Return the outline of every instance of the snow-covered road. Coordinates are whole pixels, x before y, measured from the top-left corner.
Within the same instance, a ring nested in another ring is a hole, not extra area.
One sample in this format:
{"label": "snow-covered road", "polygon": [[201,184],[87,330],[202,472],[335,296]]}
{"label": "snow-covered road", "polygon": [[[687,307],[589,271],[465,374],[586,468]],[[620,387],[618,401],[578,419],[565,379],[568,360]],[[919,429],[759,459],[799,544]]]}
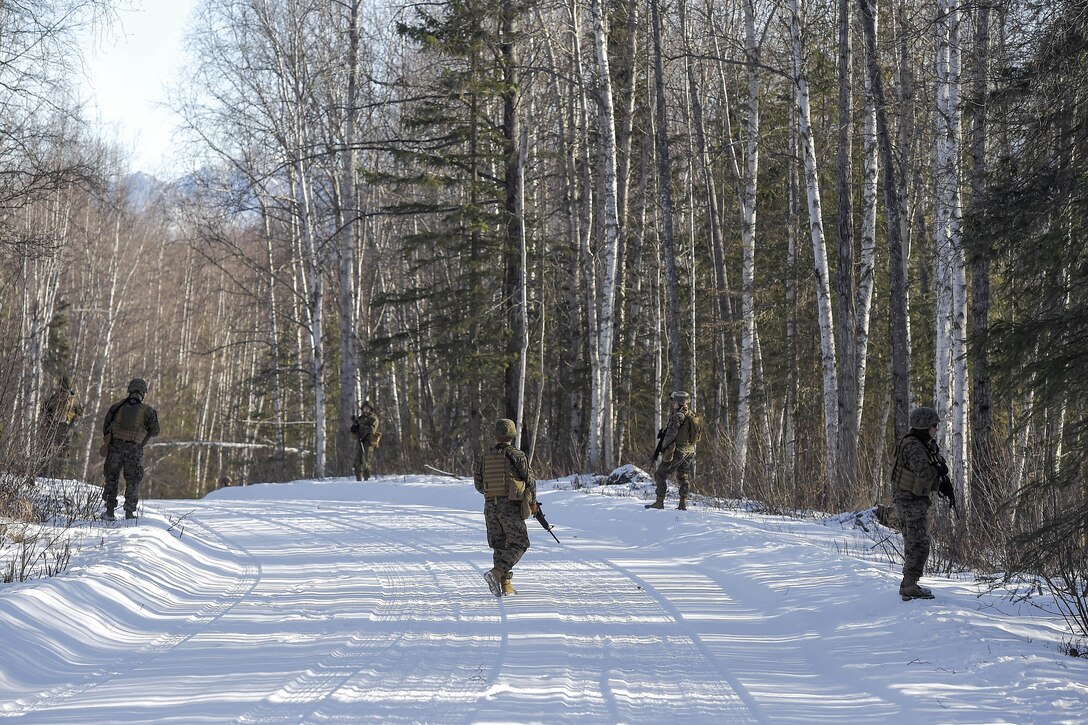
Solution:
{"label": "snow-covered road", "polygon": [[466,482],[417,475],[361,484],[343,480],[255,486],[218,492],[202,501],[147,501],[140,525],[95,529],[93,541],[65,576],[0,587],[0,716],[47,723],[160,722],[668,722],[1049,722],[1080,719],[1088,709],[1088,662],[1060,654],[1061,621],[977,592],[969,581],[927,580],[939,596],[933,603],[899,601],[895,566],[872,553],[867,536],[835,527],[724,511],[645,511],[638,499],[541,486],[544,507],[563,543],[557,544],[530,519],[532,547],[516,571],[517,597],[494,599],[481,578],[489,563],[478,494]]}

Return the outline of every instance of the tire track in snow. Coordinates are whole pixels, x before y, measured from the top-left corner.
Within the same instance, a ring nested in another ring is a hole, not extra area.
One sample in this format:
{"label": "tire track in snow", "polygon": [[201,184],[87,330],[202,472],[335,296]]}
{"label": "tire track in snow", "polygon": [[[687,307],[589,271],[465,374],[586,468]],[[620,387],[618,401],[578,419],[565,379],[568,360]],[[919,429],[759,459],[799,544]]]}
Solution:
{"label": "tire track in snow", "polygon": [[[346,688],[356,692],[363,690],[363,686],[351,685],[353,680],[375,681],[369,691],[388,678],[388,673],[376,669],[375,662],[389,661],[388,655],[406,646],[417,647],[427,634],[398,632],[383,633],[370,627],[352,632],[348,639],[326,653],[303,673],[283,685],[274,693],[237,719],[240,724],[296,722],[316,717],[337,692]],[[308,537],[320,539],[349,554],[360,550],[360,543],[368,541],[379,542],[391,539],[398,544],[393,552],[411,551],[418,555],[431,556],[435,551],[406,537],[400,529],[366,518],[365,525],[354,525],[316,514],[313,506],[283,503],[279,509],[295,515],[293,521],[285,522],[270,515],[249,511],[244,514],[250,518],[293,529]],[[373,624],[398,620],[396,614],[404,609],[398,604],[408,592],[414,593],[422,587],[405,580],[415,576],[383,570],[378,575],[382,588],[379,605],[372,614]],[[428,583],[421,588],[431,592],[449,591],[432,567],[427,566]],[[440,621],[462,621],[463,606],[452,602],[447,616],[431,613]],[[403,514],[406,508],[367,503],[367,513],[380,509],[387,513]],[[436,638],[433,642],[421,642],[429,651],[441,647],[441,642]],[[485,612],[499,623],[506,617],[501,611],[496,617],[492,610]],[[482,571],[477,567],[466,567],[467,571],[482,579]],[[328,529],[353,536],[351,540],[331,535]],[[505,627],[503,625],[499,653],[505,649]],[[385,534],[384,539],[374,536],[372,529],[381,529]],[[448,676],[459,674],[464,678],[464,668],[459,668]],[[434,658],[419,658],[433,664]],[[219,507],[236,511],[233,507]]]}
{"label": "tire track in snow", "polygon": [[[127,674],[140,671],[158,658],[194,637],[200,629],[221,618],[252,592],[261,576],[260,565],[246,549],[228,537],[217,532],[205,523],[195,518],[186,518],[188,524],[196,528],[211,542],[217,542],[225,549],[241,556],[242,570],[226,589],[202,606],[197,611],[172,625],[172,632],[164,632],[136,650],[112,663],[100,665],[82,677],[80,682],[53,687],[9,704],[0,713],[0,717],[19,717],[45,710],[58,709],[73,698],[84,694]],[[165,513],[170,509],[163,507],[158,510]]]}
{"label": "tire track in snow", "polygon": [[[562,630],[569,633],[571,620],[589,621],[584,638],[589,644],[599,639],[602,703],[613,720],[645,719],[648,710],[652,709],[654,694],[627,692],[624,680],[612,685],[604,668],[605,661],[622,662],[636,655],[642,647],[656,639],[667,642],[679,668],[688,670],[693,678],[706,671],[715,673],[719,679],[701,683],[706,690],[705,705],[724,721],[732,720],[748,722],[765,720],[756,701],[701,637],[682,611],[664,591],[660,580],[655,584],[629,567],[607,558],[589,555],[585,550],[561,543],[558,550],[564,552],[578,566],[572,567],[532,560],[518,568],[529,573],[538,568],[560,580],[556,590],[567,594],[558,600],[560,611],[552,613],[537,608],[537,616],[549,618],[554,614],[565,620]],[[657,696],[657,702],[663,707],[662,716],[676,717],[678,701],[691,701],[690,679],[674,693]],[[651,633],[645,634],[632,633],[629,623],[609,627],[611,615],[601,616],[601,612],[636,612],[630,618]],[[511,613],[533,614],[531,599],[513,599]],[[725,591],[710,579],[688,573],[684,575],[702,577],[701,585],[714,588],[723,600],[730,599]],[[449,516],[415,511],[414,515],[447,523]],[[676,671],[663,672],[656,682],[676,682]],[[625,716],[618,710],[620,697],[630,702]],[[554,547],[548,547],[544,555],[559,558]],[[648,610],[640,600],[649,597],[653,607]],[[612,593],[611,600],[602,599],[602,593]],[[616,631],[601,638],[599,631]],[[675,588],[675,595],[683,594],[684,588]],[[431,529],[427,529],[426,539],[432,538]],[[704,601],[705,593],[697,600]]]}

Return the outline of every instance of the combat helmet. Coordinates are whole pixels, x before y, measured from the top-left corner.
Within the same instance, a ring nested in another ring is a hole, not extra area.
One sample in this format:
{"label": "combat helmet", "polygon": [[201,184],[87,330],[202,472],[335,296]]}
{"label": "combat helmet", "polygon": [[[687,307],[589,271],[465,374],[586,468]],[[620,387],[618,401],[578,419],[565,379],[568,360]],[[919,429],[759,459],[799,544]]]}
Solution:
{"label": "combat helmet", "polygon": [[939,423],[940,419],[936,410],[930,407],[920,406],[911,411],[909,419],[909,424],[912,429],[926,430]]}
{"label": "combat helmet", "polygon": [[128,385],[127,392],[132,393],[138,393],[142,395],[146,394],[148,387],[147,382],[141,378],[133,378]]}
{"label": "combat helmet", "polygon": [[686,404],[691,396],[687,392],[683,391],[674,391],[669,395],[669,400],[678,402],[682,404]]}
{"label": "combat helmet", "polygon": [[494,427],[494,438],[502,440],[512,440],[517,436],[516,424],[510,419],[503,418],[496,420]]}

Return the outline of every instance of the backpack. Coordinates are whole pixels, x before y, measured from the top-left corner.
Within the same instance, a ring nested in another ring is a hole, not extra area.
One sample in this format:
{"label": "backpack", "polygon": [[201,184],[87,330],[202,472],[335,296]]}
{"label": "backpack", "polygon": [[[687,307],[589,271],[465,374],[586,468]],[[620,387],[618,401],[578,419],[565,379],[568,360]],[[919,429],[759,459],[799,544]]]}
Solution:
{"label": "backpack", "polygon": [[685,422],[689,427],[690,432],[689,439],[689,444],[696,445],[701,442],[704,426],[704,422],[702,418],[697,412],[690,410]]}

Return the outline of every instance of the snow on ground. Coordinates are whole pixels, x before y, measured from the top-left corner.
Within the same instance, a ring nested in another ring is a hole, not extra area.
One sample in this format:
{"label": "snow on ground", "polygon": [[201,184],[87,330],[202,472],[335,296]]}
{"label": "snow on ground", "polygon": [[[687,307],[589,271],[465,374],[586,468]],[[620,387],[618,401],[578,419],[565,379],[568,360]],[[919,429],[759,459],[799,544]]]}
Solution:
{"label": "snow on ground", "polygon": [[492,564],[484,537],[481,499],[467,480],[408,475],[363,483],[341,479],[223,489],[199,501],[147,501],[138,526],[93,524],[86,545],[63,576],[0,586],[0,719],[40,723],[557,722],[836,722],[1077,722],[1088,714],[1088,661],[1063,655],[1064,624],[1040,609],[981,593],[973,582],[927,578],[938,599],[905,603],[897,597],[898,566],[885,561],[866,534],[836,525],[716,509],[647,511],[628,485],[573,489],[566,480],[540,484],[542,505],[562,544],[529,520],[532,547],[516,571],[517,597],[492,598],[481,576]]}

